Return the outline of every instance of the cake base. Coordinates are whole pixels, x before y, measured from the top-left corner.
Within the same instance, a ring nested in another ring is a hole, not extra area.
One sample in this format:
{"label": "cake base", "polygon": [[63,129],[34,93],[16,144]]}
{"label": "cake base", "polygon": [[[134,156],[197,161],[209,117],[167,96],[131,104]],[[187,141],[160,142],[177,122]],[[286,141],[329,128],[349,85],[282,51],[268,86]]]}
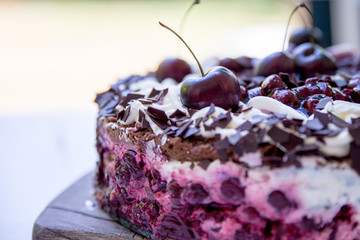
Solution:
{"label": "cake base", "polygon": [[143,240],[144,238],[117,223],[107,214],[95,205],[91,204],[96,202],[91,192],[93,187],[94,173],[89,173],[71,186],[50,203],[37,219],[34,225],[32,238],[37,240],[48,239],[100,239],[139,240]]}

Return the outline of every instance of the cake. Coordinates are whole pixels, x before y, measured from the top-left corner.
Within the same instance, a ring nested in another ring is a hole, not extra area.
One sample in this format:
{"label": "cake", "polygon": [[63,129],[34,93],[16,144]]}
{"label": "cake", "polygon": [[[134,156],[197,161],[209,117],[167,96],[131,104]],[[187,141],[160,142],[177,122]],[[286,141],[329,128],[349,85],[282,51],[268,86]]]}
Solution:
{"label": "cake", "polygon": [[[336,65],[336,69],[323,67],[308,68],[312,63],[301,64],[302,59],[294,63],[294,68],[285,71],[272,66],[276,73],[254,76],[254,69],[260,65],[259,60],[246,57],[223,59],[213,64],[228,67],[215,67],[203,78],[188,70],[187,63],[172,59],[164,61],[181,67],[170,68],[166,63],[157,70],[144,76],[133,75],[118,81],[107,91],[97,95],[96,102],[99,106],[96,147],[99,154],[95,180],[96,198],[100,207],[110,214],[116,221],[149,239],[198,239],[245,240],[278,239],[282,240],[303,239],[355,240],[360,238],[360,63],[358,56],[334,47],[327,50]],[[238,81],[221,85],[221,74],[233,77]],[[295,48],[290,55],[300,51]]]}

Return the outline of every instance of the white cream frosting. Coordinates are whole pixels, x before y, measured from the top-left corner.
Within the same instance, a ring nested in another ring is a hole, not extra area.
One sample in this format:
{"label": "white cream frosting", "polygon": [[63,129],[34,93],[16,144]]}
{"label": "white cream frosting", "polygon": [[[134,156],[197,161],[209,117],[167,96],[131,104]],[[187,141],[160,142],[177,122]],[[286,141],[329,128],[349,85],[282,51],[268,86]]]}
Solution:
{"label": "white cream frosting", "polygon": [[[199,126],[200,132],[197,134],[207,138],[213,138],[217,133],[223,138],[232,136],[236,133],[235,129],[248,120],[251,120],[253,116],[260,115],[267,115],[269,111],[275,113],[286,114],[287,119],[301,119],[307,121],[308,119],[305,115],[294,109],[272,98],[263,96],[258,96],[249,100],[246,107],[251,107],[251,109],[240,114],[230,113],[232,121],[224,128],[217,127],[213,130],[205,130],[204,125],[210,125],[213,121],[212,117],[217,117],[221,114],[227,114],[226,110],[215,106],[215,111],[211,114],[206,122],[201,122]],[[182,104],[180,96],[180,87],[182,86],[172,79],[166,79],[160,83],[153,77],[149,77],[131,85],[130,90],[148,97],[153,88],[157,90],[163,90],[167,88],[168,92],[161,102],[151,104],[152,107],[162,110],[169,116],[178,109],[190,117],[190,115],[186,107]],[[332,137],[324,137],[324,143],[316,140],[314,137],[307,137],[305,143],[314,143],[318,145],[322,153],[329,156],[342,157],[346,156],[349,152],[349,144],[353,139],[346,129],[337,135]],[[335,101],[327,103],[323,111],[331,113],[348,122],[351,122],[351,118],[356,117],[360,117],[360,104],[352,103],[344,101]],[[124,121],[119,120],[120,124],[127,125],[135,123],[139,123],[138,118],[139,110],[145,111],[150,104],[142,104],[139,100],[132,100],[129,104],[131,110],[128,118]],[[192,115],[191,118],[193,126],[196,119],[203,117],[208,113],[210,107],[205,107]],[[144,115],[149,123],[151,128],[155,134],[162,134],[163,130],[156,125],[148,115]],[[332,129],[337,129],[336,125],[330,124]],[[117,107],[118,110],[124,109],[120,104]],[[269,137],[265,136],[265,141],[269,141]],[[276,126],[283,128],[282,123]],[[266,127],[263,123],[260,127]],[[246,134],[246,130],[244,132],[240,134]],[[294,135],[298,133],[292,132]]]}

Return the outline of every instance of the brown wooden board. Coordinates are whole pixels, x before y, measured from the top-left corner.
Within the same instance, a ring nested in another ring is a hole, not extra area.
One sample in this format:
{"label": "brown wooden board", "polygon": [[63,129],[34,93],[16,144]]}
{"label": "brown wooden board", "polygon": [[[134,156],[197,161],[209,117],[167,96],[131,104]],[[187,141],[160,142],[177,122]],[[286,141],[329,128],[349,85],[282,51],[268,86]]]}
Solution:
{"label": "brown wooden board", "polygon": [[[113,220],[96,205],[95,200],[92,194],[92,186],[94,173],[89,173],[71,186],[50,203],[37,219],[33,227],[33,232],[32,236],[33,240],[54,239],[108,239],[131,240],[143,240],[144,238],[122,226]],[[94,206],[91,203],[95,204]]]}

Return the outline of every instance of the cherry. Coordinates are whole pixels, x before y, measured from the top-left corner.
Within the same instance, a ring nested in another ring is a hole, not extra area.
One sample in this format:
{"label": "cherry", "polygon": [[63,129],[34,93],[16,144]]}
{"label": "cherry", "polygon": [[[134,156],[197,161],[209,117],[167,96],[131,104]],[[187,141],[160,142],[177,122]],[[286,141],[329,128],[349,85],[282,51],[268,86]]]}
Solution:
{"label": "cherry", "polygon": [[262,82],[261,87],[261,94],[266,96],[270,94],[273,90],[277,89],[281,89],[286,87],[285,83],[283,81],[279,75],[275,74],[269,76]]}
{"label": "cherry", "polygon": [[160,81],[162,81],[167,78],[171,78],[177,81],[177,82],[181,82],[185,76],[191,73],[191,69],[190,65],[183,60],[176,58],[166,58],[159,66],[155,73],[156,78]]}
{"label": "cherry", "polygon": [[304,43],[296,47],[293,52],[297,71],[302,78],[307,78],[312,77],[316,75],[316,73],[325,74],[334,74],[337,69],[334,57],[324,49],[318,45],[309,43]]}
{"label": "cherry", "polygon": [[289,46],[290,48],[294,48],[302,44],[302,43],[314,41],[314,43],[321,45],[321,41],[323,37],[323,33],[322,32],[319,28],[315,27],[313,29],[309,28],[302,28],[294,30],[290,36],[289,41]]}
{"label": "cherry", "polygon": [[348,97],[342,92],[339,90],[335,88],[333,88],[333,99],[336,100],[341,100],[348,101]]}
{"label": "cherry", "polygon": [[249,96],[248,93],[247,89],[242,85],[240,85],[240,99],[241,101],[245,101],[248,97]]}
{"label": "cherry", "polygon": [[241,95],[240,84],[235,75],[231,71],[223,67],[217,66],[210,69],[203,77],[199,78],[188,78],[184,80],[181,86],[180,94],[182,103],[189,108],[200,109],[211,105],[212,103],[217,106],[226,109],[237,110]]}
{"label": "cherry", "polygon": [[314,113],[316,106],[319,102],[322,99],[326,97],[325,95],[321,94],[317,94],[309,97],[303,102],[303,108],[308,111],[308,115],[312,115]]}
{"label": "cherry", "polygon": [[189,108],[200,109],[213,104],[221,108],[235,110],[238,108],[241,94],[240,84],[235,75],[235,74],[225,67],[217,66],[213,67],[205,74],[198,60],[193,52],[183,39],[173,30],[167,26],[159,22],[160,25],[173,33],[183,42],[195,59],[199,67],[202,77],[191,77],[184,80],[180,89],[180,95],[182,103]]}
{"label": "cherry", "polygon": [[276,89],[271,97],[295,109],[296,109],[300,107],[300,101],[295,92],[291,90],[287,89]]}
{"label": "cherry", "polygon": [[299,99],[302,100],[306,98],[310,95],[307,86],[303,86],[295,88],[292,90],[296,92]]}
{"label": "cherry", "polygon": [[354,88],[353,89],[350,93],[350,97],[352,101],[356,103],[360,103],[360,86],[358,86]]}
{"label": "cherry", "polygon": [[268,76],[272,74],[277,74],[281,72],[291,73],[295,72],[295,63],[292,57],[288,53],[284,52],[276,52],[269,55],[260,61],[254,70],[254,74],[258,76]]}
{"label": "cherry", "polygon": [[329,83],[325,82],[319,82],[316,84],[317,86],[324,95],[331,97],[333,96],[333,90]]}
{"label": "cherry", "polygon": [[218,65],[221,66],[225,67],[232,71],[236,73],[237,72],[241,72],[244,68],[238,61],[232,58],[225,58],[220,61]]}

